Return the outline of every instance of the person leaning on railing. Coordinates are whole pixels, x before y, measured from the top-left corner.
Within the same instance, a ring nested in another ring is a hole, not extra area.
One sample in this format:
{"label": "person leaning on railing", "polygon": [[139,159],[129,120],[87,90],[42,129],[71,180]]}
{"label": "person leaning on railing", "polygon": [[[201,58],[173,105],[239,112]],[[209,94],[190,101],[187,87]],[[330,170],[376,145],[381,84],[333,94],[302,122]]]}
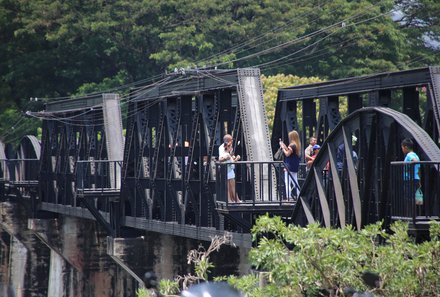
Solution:
{"label": "person leaning on railing", "polygon": [[[410,166],[405,166],[404,169],[404,177],[403,175],[404,183],[404,198],[410,201],[414,201],[416,190],[420,188],[420,164],[415,164],[413,173]],[[418,162],[421,160],[418,156],[413,150],[414,145],[411,139],[405,138],[401,144],[402,151],[405,156],[404,162]]]}

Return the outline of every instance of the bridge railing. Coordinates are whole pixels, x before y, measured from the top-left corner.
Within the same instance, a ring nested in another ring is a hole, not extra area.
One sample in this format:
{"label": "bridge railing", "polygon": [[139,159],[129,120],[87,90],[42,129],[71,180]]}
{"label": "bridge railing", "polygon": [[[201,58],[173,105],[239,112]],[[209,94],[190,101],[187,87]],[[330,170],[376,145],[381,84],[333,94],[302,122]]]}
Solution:
{"label": "bridge railing", "polygon": [[[420,161],[422,162],[391,162],[390,177],[391,175],[390,202],[390,214],[392,219],[420,221],[434,219],[438,220],[440,215],[440,162]],[[420,179],[417,178],[416,172],[419,172]]]}
{"label": "bridge railing", "polygon": [[0,179],[5,182],[16,184],[31,185],[35,185],[38,183],[39,161],[38,159],[2,159],[0,162]]}
{"label": "bridge railing", "polygon": [[290,204],[294,201],[286,199],[285,175],[286,169],[284,163],[279,161],[266,162],[244,161],[231,163],[221,162],[216,162],[216,198],[217,202],[223,202],[227,205],[236,203],[228,200],[228,190],[230,190],[228,183],[228,171],[231,176],[231,170],[233,170],[235,175],[235,191],[242,204],[250,205],[265,204]]}
{"label": "bridge railing", "polygon": [[76,166],[76,181],[75,185],[77,194],[81,196],[82,195],[116,195],[120,192],[122,161],[102,160],[78,160]]}

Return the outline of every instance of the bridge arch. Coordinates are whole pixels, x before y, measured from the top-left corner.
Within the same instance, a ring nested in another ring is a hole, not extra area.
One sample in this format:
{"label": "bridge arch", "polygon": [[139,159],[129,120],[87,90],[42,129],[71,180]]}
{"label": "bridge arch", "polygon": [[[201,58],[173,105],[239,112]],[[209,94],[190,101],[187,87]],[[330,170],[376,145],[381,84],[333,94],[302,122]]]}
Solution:
{"label": "bridge arch", "polygon": [[6,147],[4,143],[0,140],[0,159],[2,160],[6,159],[6,153],[5,151]]}
{"label": "bridge arch", "polygon": [[8,176],[8,169],[6,165],[6,158],[7,160],[6,151],[6,147],[4,143],[0,140],[0,178],[1,180],[5,180]]}
{"label": "bridge arch", "polygon": [[20,159],[40,159],[41,151],[41,145],[39,141],[36,136],[32,135],[25,135],[20,142],[20,143],[19,147],[17,151],[17,158]]}
{"label": "bridge arch", "polygon": [[422,160],[440,162],[440,150],[426,131],[419,126],[408,116],[392,109],[384,107],[371,107],[360,109],[350,114],[340,122],[325,140],[303,184],[299,199],[292,216],[293,223],[302,225],[316,221],[327,227],[343,227],[350,223],[359,229],[365,225],[386,218],[389,210],[390,178],[390,162],[403,160],[403,154],[401,150],[401,141],[408,137],[413,139],[416,151]]}

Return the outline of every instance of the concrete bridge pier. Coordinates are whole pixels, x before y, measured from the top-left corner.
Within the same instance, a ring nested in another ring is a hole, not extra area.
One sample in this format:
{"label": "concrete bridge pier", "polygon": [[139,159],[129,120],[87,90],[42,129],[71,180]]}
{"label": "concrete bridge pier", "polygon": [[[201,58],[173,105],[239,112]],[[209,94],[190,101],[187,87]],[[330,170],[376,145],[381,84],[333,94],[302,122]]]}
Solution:
{"label": "concrete bridge pier", "polygon": [[[182,276],[191,272],[193,264],[187,264],[187,256],[189,251],[198,248],[201,244],[205,250],[209,247],[210,242],[175,236],[150,232],[146,232],[144,237],[148,244],[147,249],[144,253],[145,271],[150,270],[154,271],[159,279],[174,279],[178,274]],[[247,260],[249,248],[237,247],[233,247],[229,245],[223,245],[218,252],[213,252],[210,256],[210,260],[215,266],[211,271],[210,276],[233,275],[242,275],[248,273],[250,267]]]}
{"label": "concrete bridge pier", "polygon": [[[122,297],[135,296],[135,291],[142,282],[142,276],[147,271],[154,271],[159,279],[172,279],[178,275],[183,275],[191,271],[191,266],[187,262],[187,252],[202,243],[198,240],[151,232],[143,232],[144,236],[133,238],[110,238],[96,221],[65,215],[50,219],[29,218],[26,208],[21,203],[1,202],[0,207],[0,297],[42,296],[59,297],[93,297],[97,296]],[[223,246],[218,253],[213,253],[210,258],[215,265],[211,275],[244,274],[248,268],[246,259],[247,249]],[[205,247],[209,246],[209,242],[202,242]],[[6,292],[10,289],[11,293]]]}
{"label": "concrete bridge pier", "polygon": [[[144,273],[148,271],[154,271],[158,279],[174,279],[178,274],[182,276],[191,272],[192,266],[187,263],[187,255],[190,250],[196,249],[201,243],[206,250],[210,242],[202,242],[193,239],[152,232],[145,232],[142,237],[134,238],[114,238],[108,237],[108,254],[135,279],[141,284],[143,284],[142,278]],[[249,249],[234,247],[227,245],[223,245],[219,251],[211,254],[209,259],[216,265],[212,270],[212,276],[229,275],[229,274],[242,275],[247,273],[250,269],[247,259]]]}
{"label": "concrete bridge pier", "polygon": [[28,227],[51,249],[51,257],[49,289],[50,296],[134,296],[134,291],[137,286],[136,282],[129,273],[108,255],[108,240],[106,234],[94,221],[75,218],[75,217],[64,216],[57,219],[29,219]]}
{"label": "concrete bridge pier", "polygon": [[148,245],[144,237],[130,238],[117,238],[107,237],[107,253],[115,262],[138,282],[140,286],[144,286],[143,275],[146,271],[146,265],[145,256],[147,251]]}
{"label": "concrete bridge pier", "polygon": [[[9,234],[9,242],[2,242],[1,251],[2,256],[6,257],[5,262],[2,258],[2,270],[0,283],[3,283],[2,288],[4,296],[43,297],[47,297],[48,287],[49,263],[50,251],[32,232],[27,229],[27,220],[26,209],[18,203],[2,202],[0,205],[0,228]],[[3,231],[2,240],[8,240]]]}
{"label": "concrete bridge pier", "polygon": [[39,239],[43,243],[50,249],[50,261],[48,285],[48,296],[83,296],[82,291],[84,287],[83,275],[78,266],[75,266],[75,261],[71,262],[63,256],[59,247],[55,247],[52,243],[61,241],[58,230],[58,223],[57,219],[28,219],[28,227]]}

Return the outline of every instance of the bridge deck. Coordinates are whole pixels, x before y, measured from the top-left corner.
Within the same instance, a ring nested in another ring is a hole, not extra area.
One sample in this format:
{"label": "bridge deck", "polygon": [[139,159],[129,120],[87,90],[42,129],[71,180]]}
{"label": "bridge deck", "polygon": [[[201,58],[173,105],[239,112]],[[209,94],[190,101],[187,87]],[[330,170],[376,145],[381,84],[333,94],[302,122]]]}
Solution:
{"label": "bridge deck", "polygon": [[77,192],[77,196],[80,198],[119,198],[120,194],[120,189],[114,188],[98,188],[94,189],[84,189],[80,191]]}
{"label": "bridge deck", "polygon": [[216,202],[216,208],[219,213],[241,212],[254,213],[264,213],[268,212],[273,213],[284,213],[291,214],[293,210],[296,203],[292,201],[257,201],[248,200],[237,203]]}

